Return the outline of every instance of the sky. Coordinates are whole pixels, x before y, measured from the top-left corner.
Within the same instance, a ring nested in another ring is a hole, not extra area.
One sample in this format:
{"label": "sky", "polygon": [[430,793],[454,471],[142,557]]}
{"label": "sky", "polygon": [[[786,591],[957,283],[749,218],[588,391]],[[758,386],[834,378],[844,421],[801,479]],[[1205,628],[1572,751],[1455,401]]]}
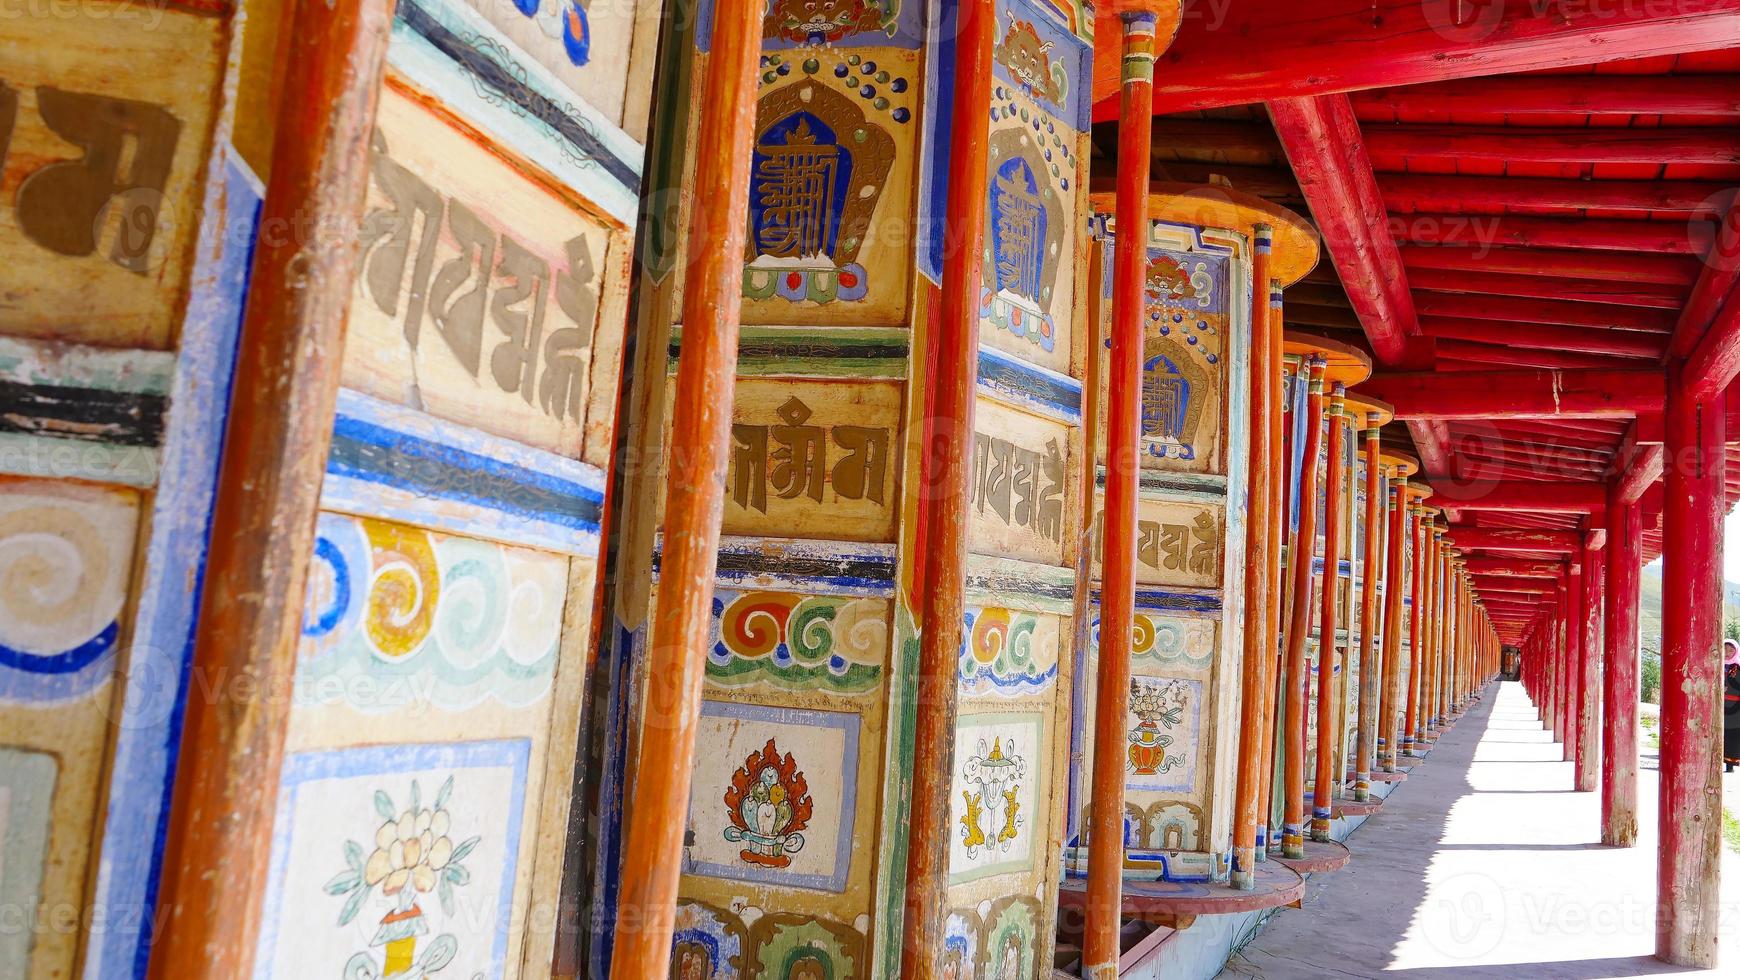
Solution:
{"label": "sky", "polygon": [[[1740,584],[1740,508],[1726,516],[1724,527],[1724,546],[1723,550],[1724,578],[1729,582]],[[1662,562],[1659,558],[1646,567],[1646,571],[1658,577],[1662,574]]]}

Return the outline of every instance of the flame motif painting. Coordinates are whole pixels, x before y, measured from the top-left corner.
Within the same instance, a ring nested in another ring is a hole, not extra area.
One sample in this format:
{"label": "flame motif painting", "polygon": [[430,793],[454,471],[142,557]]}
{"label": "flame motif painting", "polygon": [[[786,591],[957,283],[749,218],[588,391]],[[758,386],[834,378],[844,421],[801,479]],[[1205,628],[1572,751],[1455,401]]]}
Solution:
{"label": "flame motif painting", "polygon": [[800,831],[807,827],[813,811],[813,804],[805,777],[789,752],[782,757],[774,738],[769,738],[762,750],[751,753],[734,775],[723,799],[732,824],[723,831],[726,840],[747,845],[738,855],[742,860],[765,867],[784,868],[791,864],[791,856],[803,848],[805,841]]}

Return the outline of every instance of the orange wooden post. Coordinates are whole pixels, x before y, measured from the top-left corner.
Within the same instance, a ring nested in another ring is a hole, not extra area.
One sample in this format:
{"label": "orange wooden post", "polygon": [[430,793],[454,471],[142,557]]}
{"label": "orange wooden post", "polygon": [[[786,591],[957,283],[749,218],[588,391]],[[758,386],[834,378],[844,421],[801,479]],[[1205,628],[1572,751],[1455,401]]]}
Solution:
{"label": "orange wooden post", "polygon": [[1376,724],[1381,674],[1376,633],[1379,629],[1377,594],[1382,575],[1380,567],[1382,532],[1380,519],[1385,501],[1385,464],[1379,456],[1381,438],[1377,415],[1369,415],[1364,419],[1365,493],[1365,541],[1361,559],[1364,570],[1361,595],[1360,628],[1361,645],[1358,713],[1356,724],[1353,799],[1363,802],[1368,799],[1375,754]]}
{"label": "orange wooden post", "polygon": [[1658,877],[1657,958],[1678,965],[1705,968],[1715,967],[1721,907],[1719,889],[1721,778],[1718,757],[1721,732],[1722,523],[1725,506],[1725,413],[1721,399],[1705,403],[1689,395],[1680,364],[1668,368],[1663,529],[1665,547],[1663,631]]}
{"label": "orange wooden post", "polygon": [[1635,501],[1626,501],[1617,480],[1610,488],[1606,514],[1609,554],[1606,569],[1606,599],[1604,607],[1604,723],[1602,727],[1602,844],[1618,847],[1635,847],[1637,831],[1637,751],[1639,591],[1642,548],[1641,508]]}
{"label": "orange wooden post", "polygon": [[932,367],[936,403],[925,453],[933,468],[922,520],[926,545],[910,827],[901,976],[937,976],[942,954],[950,827],[948,801],[952,778],[958,659],[964,608],[964,576],[967,551],[968,457],[972,443],[979,332],[979,293],[985,240],[990,102],[995,11],[993,0],[968,0],[959,5],[945,225],[950,248],[943,269],[936,363]]}
{"label": "orange wooden post", "polygon": [[1138,460],[1141,401],[1142,324],[1149,230],[1148,192],[1156,15],[1144,10],[1122,13],[1121,121],[1118,142],[1113,301],[1107,402],[1107,472],[1104,513],[1100,647],[1098,656],[1092,794],[1088,834],[1089,860],[1083,964],[1084,978],[1116,977],[1120,946],[1126,734],[1134,622]]}
{"label": "orange wooden post", "polygon": [[1413,522],[1411,538],[1413,553],[1413,567],[1409,592],[1412,602],[1409,625],[1410,673],[1407,691],[1402,747],[1411,754],[1422,743],[1421,706],[1426,644],[1423,615],[1428,592],[1425,535],[1426,511],[1424,506],[1416,502],[1409,507]]}
{"label": "orange wooden post", "polygon": [[269,852],[290,698],[301,626],[307,569],[337,400],[344,329],[358,267],[360,222],[368,181],[368,152],[393,5],[371,0],[299,6],[288,28],[287,77],[297,79],[298,98],[285,100],[278,116],[270,177],[259,226],[320,229],[320,235],[263,235],[256,246],[211,528],[210,549],[192,668],[212,693],[189,698],[162,870],[160,919],[149,974],[159,980],[250,976],[264,893],[256,870]]}
{"label": "orange wooden post", "polygon": [[635,980],[668,974],[685,823],[678,815],[688,812],[696,727],[700,708],[729,451],[742,289],[742,265],[755,114],[755,69],[760,53],[762,6],[749,0],[722,0],[714,6],[713,38],[697,145],[704,147],[692,179],[695,196],[688,241],[683,296],[683,342],[674,391],[667,457],[682,464],[669,467],[660,586],[648,646],[645,720],[626,833],[611,976],[619,980]]}
{"label": "orange wooden post", "polygon": [[[1260,811],[1262,778],[1270,760],[1264,750],[1264,722],[1273,688],[1271,672],[1274,656],[1271,635],[1270,551],[1278,548],[1278,540],[1271,535],[1270,512],[1279,505],[1270,495],[1273,484],[1271,471],[1280,468],[1270,440],[1273,433],[1270,416],[1279,412],[1279,365],[1272,362],[1271,332],[1278,334],[1277,306],[1260,301],[1253,304],[1250,391],[1251,412],[1248,478],[1248,525],[1250,529],[1245,566],[1245,628],[1242,672],[1240,746],[1235,798],[1234,852],[1231,882],[1234,888],[1252,890],[1259,843],[1258,822],[1267,818]],[[1253,241],[1253,281],[1262,290],[1270,280],[1272,228],[1258,224]]]}
{"label": "orange wooden post", "polygon": [[[1314,840],[1327,841],[1333,810],[1332,800],[1336,771],[1335,747],[1337,740],[1335,676],[1339,660],[1336,642],[1339,591],[1337,587],[1346,494],[1342,463],[1346,453],[1347,416],[1345,409],[1345,387],[1338,382],[1331,393],[1328,411],[1328,446],[1326,468],[1325,535],[1324,569],[1319,628],[1316,750],[1311,827],[1310,833]],[[1309,549],[1301,548],[1301,556],[1309,560]]]}
{"label": "orange wooden post", "polygon": [[1391,482],[1388,493],[1389,529],[1386,539],[1385,607],[1383,645],[1383,688],[1378,716],[1378,743],[1383,771],[1393,773],[1397,771],[1398,750],[1405,743],[1401,707],[1403,699],[1401,684],[1403,596],[1405,583],[1404,559],[1409,487],[1406,475],[1398,474]]}
{"label": "orange wooden post", "polygon": [[1259,755],[1262,761],[1257,805],[1259,818],[1257,858],[1266,859],[1268,850],[1276,844],[1271,831],[1273,785],[1275,774],[1276,717],[1279,705],[1277,685],[1282,673],[1281,657],[1282,611],[1285,598],[1282,582],[1282,553],[1286,543],[1288,509],[1285,492],[1288,473],[1283,392],[1280,382],[1285,370],[1283,293],[1278,283],[1270,280],[1269,364],[1275,378],[1275,403],[1270,414],[1269,469],[1269,546],[1267,553],[1268,604],[1263,636],[1267,680],[1264,686]]}
{"label": "orange wooden post", "polygon": [[1305,645],[1311,622],[1314,579],[1313,566],[1318,459],[1324,407],[1324,360],[1314,356],[1309,359],[1309,392],[1304,423],[1303,468],[1299,494],[1298,531],[1288,556],[1292,582],[1292,610],[1288,629],[1285,674],[1285,795],[1282,834],[1283,856],[1296,858],[1304,856],[1304,751],[1307,671]]}

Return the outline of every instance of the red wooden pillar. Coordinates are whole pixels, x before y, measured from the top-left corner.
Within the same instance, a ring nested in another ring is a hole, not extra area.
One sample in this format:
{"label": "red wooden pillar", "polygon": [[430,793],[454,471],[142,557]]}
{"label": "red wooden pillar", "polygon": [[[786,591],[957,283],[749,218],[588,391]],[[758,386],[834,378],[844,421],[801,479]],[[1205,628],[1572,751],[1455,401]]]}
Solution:
{"label": "red wooden pillar", "polygon": [[1385,579],[1385,606],[1383,644],[1383,688],[1379,712],[1379,744],[1382,771],[1393,773],[1397,771],[1398,749],[1404,742],[1400,708],[1402,703],[1401,676],[1402,647],[1401,632],[1403,609],[1402,600],[1405,582],[1404,552],[1407,529],[1407,508],[1410,494],[1406,476],[1393,479],[1389,491],[1389,532],[1387,536],[1387,567]]}
{"label": "red wooden pillar", "polygon": [[[943,267],[936,357],[931,379],[936,397],[925,456],[931,468],[921,520],[922,540],[926,541],[912,791],[901,972],[904,977],[936,976],[942,953],[950,827],[949,804],[956,720],[956,677],[964,608],[964,572],[967,553],[968,457],[973,442],[979,327],[979,296],[985,233],[994,0],[964,0],[959,4],[944,234],[950,246]],[[1101,657],[1101,670],[1109,661],[1127,663],[1127,657]],[[1107,547],[1108,577],[1115,559]]]}
{"label": "red wooden pillar", "polygon": [[1602,675],[1601,638],[1601,595],[1605,574],[1606,548],[1585,546],[1583,552],[1584,566],[1582,611],[1584,620],[1577,625],[1582,634],[1583,656],[1579,674],[1578,723],[1575,787],[1578,792],[1592,792],[1597,788]]}
{"label": "red wooden pillar", "polygon": [[1304,647],[1310,629],[1315,578],[1313,573],[1318,467],[1324,406],[1324,360],[1315,356],[1309,359],[1309,388],[1304,424],[1303,465],[1300,485],[1298,531],[1288,556],[1292,582],[1291,619],[1288,628],[1285,674],[1285,793],[1282,834],[1283,856],[1297,859],[1304,856],[1304,754],[1306,698],[1308,673]]}
{"label": "red wooden pillar", "polygon": [[[209,696],[189,696],[170,814],[150,975],[159,980],[250,976],[264,892],[258,870],[269,852],[290,700],[307,574],[338,392],[345,327],[358,265],[358,234],[369,178],[368,148],[391,23],[392,4],[373,0],[300,5],[287,25],[287,69],[299,96],[284,101],[276,119],[271,175],[260,213],[260,226],[320,230],[322,234],[262,236],[254,256],[212,523],[206,582],[191,669],[213,687]],[[29,588],[26,573],[7,587]],[[150,834],[151,828],[135,827],[120,833]]]}
{"label": "red wooden pillar", "polygon": [[[1116,228],[1108,388],[1107,473],[1105,494],[1100,644],[1098,659],[1092,794],[1088,833],[1089,858],[1083,976],[1116,978],[1120,946],[1126,734],[1134,615],[1138,464],[1137,451],[1140,429],[1142,322],[1149,230],[1148,190],[1151,143],[1155,14],[1143,11],[1122,14],[1121,120],[1117,155]],[[972,191],[984,197],[977,184]]]}
{"label": "red wooden pillar", "polygon": [[1689,396],[1678,363],[1669,367],[1666,404],[1664,526],[1665,560],[1663,629],[1657,958],[1678,965],[1705,968],[1715,967],[1719,911],[1718,868],[1721,814],[1720,764],[1721,702],[1722,525],[1724,506],[1724,407],[1720,399],[1703,403]]}
{"label": "red wooden pillar", "polygon": [[1637,717],[1639,675],[1638,644],[1642,532],[1641,509],[1635,501],[1625,501],[1618,481],[1610,487],[1607,509],[1608,554],[1604,614],[1604,695],[1605,721],[1602,727],[1602,844],[1627,848],[1635,845],[1637,830]]}
{"label": "red wooden pillar", "polygon": [[1443,626],[1444,622],[1442,598],[1443,587],[1442,544],[1442,531],[1435,517],[1426,529],[1426,604],[1424,626],[1425,675],[1422,682],[1422,723],[1424,730],[1434,736],[1443,721],[1440,709],[1440,690]]}
{"label": "red wooden pillar", "polygon": [[[1317,730],[1311,833],[1313,840],[1329,841],[1334,781],[1336,777],[1337,712],[1335,674],[1339,662],[1336,640],[1338,625],[1338,582],[1347,481],[1343,466],[1348,420],[1345,408],[1345,386],[1336,382],[1327,411],[1328,437],[1326,476],[1324,571],[1319,626],[1318,677],[1316,714]],[[1309,561],[1311,551],[1303,546],[1300,555]]]}
{"label": "red wooden pillar", "polygon": [[742,289],[742,265],[755,114],[755,69],[760,53],[762,7],[748,0],[723,0],[715,6],[712,43],[698,144],[708,150],[697,159],[683,298],[684,343],[675,382],[667,458],[684,461],[668,477],[659,597],[653,615],[647,658],[648,689],[639,760],[625,840],[618,921],[637,925],[617,930],[611,973],[616,980],[661,976],[668,974],[685,822],[674,816],[688,812],[696,730],[700,708],[729,451]]}
{"label": "red wooden pillar", "polygon": [[1563,743],[1563,760],[1574,763],[1579,738],[1577,705],[1581,697],[1580,683],[1584,656],[1583,645],[1585,612],[1584,607],[1585,598],[1583,586],[1584,569],[1580,553],[1571,567],[1567,581],[1564,623],[1565,635],[1565,667],[1561,703]]}
{"label": "red wooden pillar", "polygon": [[[1270,551],[1280,545],[1270,533],[1270,510],[1279,506],[1271,497],[1271,470],[1277,468],[1280,447],[1272,445],[1271,413],[1278,412],[1280,368],[1271,361],[1270,332],[1278,332],[1278,311],[1267,302],[1253,303],[1250,390],[1251,418],[1249,451],[1248,522],[1249,533],[1245,573],[1245,631],[1243,653],[1239,758],[1235,796],[1232,886],[1244,890],[1252,890],[1259,843],[1258,822],[1267,818],[1259,812],[1263,775],[1270,762],[1264,750],[1264,720],[1269,715],[1272,692],[1273,640],[1270,630],[1272,597],[1269,578]],[[1257,224],[1253,242],[1253,282],[1266,289],[1272,263],[1272,228]]]}

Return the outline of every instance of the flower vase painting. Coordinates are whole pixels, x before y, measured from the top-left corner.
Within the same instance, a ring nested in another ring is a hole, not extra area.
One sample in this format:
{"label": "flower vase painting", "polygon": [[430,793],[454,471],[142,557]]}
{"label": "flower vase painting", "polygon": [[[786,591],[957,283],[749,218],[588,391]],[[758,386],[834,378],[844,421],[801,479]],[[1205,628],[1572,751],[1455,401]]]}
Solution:
{"label": "flower vase painting", "polygon": [[412,980],[491,980],[508,975],[511,906],[515,892],[529,745],[522,739],[487,742],[375,746],[294,755],[287,761],[275,831],[265,920],[256,957],[255,979]]}
{"label": "flower vase painting", "polygon": [[329,894],[347,898],[337,920],[341,927],[356,919],[365,901],[377,892],[391,903],[369,945],[383,950],[385,960],[378,962],[372,952],[357,952],[345,966],[344,977],[424,977],[438,972],[455,958],[459,941],[449,932],[433,936],[418,956],[418,942],[432,931],[420,903],[436,897],[443,913],[450,917],[456,913],[455,888],[469,884],[470,874],[463,862],[482,839],[475,835],[456,845],[451,836],[451,814],[446,808],[455,784],[450,775],[427,808],[419,806],[422,800],[418,782],[412,779],[407,809],[399,812],[386,790],[375,791],[375,810],[383,820],[376,832],[373,851],[364,859],[364,847],[350,839],[342,846],[347,867],[325,885]]}

